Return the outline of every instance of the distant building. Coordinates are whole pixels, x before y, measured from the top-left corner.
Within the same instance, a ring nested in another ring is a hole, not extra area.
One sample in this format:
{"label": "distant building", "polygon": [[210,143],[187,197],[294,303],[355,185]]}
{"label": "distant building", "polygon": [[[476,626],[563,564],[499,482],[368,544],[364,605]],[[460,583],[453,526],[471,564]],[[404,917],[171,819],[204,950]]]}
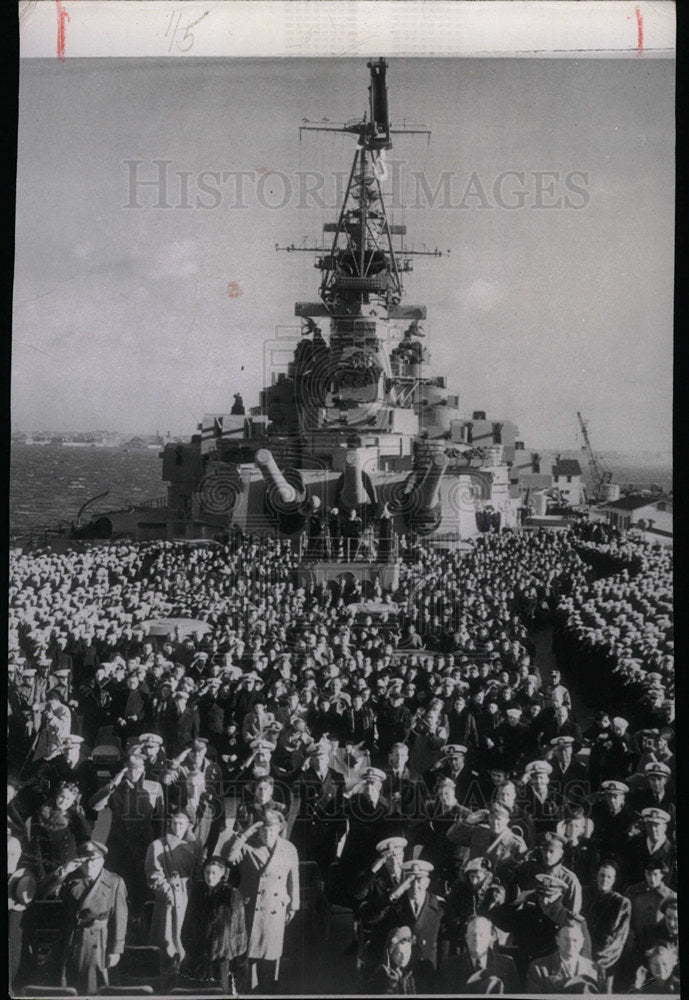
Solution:
{"label": "distant building", "polygon": [[[560,506],[565,505],[576,507],[586,502],[586,494],[581,467],[576,459],[563,459],[558,456],[549,462],[541,456],[534,453],[516,470],[518,474],[518,488],[522,501],[532,505],[536,494],[547,494],[549,502]],[[550,467],[550,471],[545,471]]]}
{"label": "distant building", "polygon": [[667,544],[673,540],[673,501],[668,498],[653,498],[646,495],[635,494],[625,496],[609,502],[605,506],[608,522],[621,530],[637,529],[643,531],[647,539]]}
{"label": "distant building", "polygon": [[553,487],[559,491],[563,499],[571,506],[577,506],[585,502],[586,496],[582,473],[579,463],[576,459],[562,459],[558,457],[552,467]]}

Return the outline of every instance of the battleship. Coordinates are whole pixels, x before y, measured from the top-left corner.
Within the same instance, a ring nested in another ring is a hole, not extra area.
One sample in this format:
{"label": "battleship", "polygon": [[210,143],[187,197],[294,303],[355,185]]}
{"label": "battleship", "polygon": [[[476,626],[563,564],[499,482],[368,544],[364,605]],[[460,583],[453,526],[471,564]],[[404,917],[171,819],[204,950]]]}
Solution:
{"label": "battleship", "polygon": [[317,300],[294,304],[300,330],[291,359],[261,392],[259,403],[246,411],[239,396],[230,412],[206,414],[188,443],[167,443],[161,453],[166,496],[122,509],[87,514],[101,496],[85,503],[71,532],[72,539],[113,540],[121,539],[222,540],[237,531],[301,539],[314,511],[348,517],[355,510],[365,527],[388,519],[391,537],[412,532],[434,547],[455,548],[484,530],[518,526],[521,507],[518,489],[509,489],[524,448],[514,422],[488,419],[484,411],[461,416],[458,393],[433,371],[426,332],[427,306],[406,303],[403,282],[418,257],[443,257],[444,251],[408,248],[405,225],[391,225],[386,210],[386,159],[395,135],[429,130],[392,126],[389,113],[386,60],[368,62],[370,76],[366,114],[342,125],[301,125],[302,130],[339,131],[352,138],[355,149],[338,217],[325,223],[323,237],[315,246],[275,248],[314,254],[320,281]]}

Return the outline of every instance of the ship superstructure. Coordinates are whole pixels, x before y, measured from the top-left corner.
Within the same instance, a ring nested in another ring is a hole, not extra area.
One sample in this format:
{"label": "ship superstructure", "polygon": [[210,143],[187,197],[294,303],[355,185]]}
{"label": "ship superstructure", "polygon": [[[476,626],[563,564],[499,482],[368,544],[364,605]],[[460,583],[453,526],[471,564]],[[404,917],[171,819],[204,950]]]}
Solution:
{"label": "ship superstructure", "polygon": [[325,223],[323,244],[283,250],[313,253],[320,278],[317,301],[295,303],[301,331],[290,361],[261,392],[259,404],[246,413],[240,401],[227,413],[207,414],[189,443],[168,443],[161,454],[168,497],[154,504],[98,514],[98,520],[77,527],[77,535],[115,537],[126,533],[141,538],[221,538],[236,530],[300,537],[314,511],[337,511],[346,518],[354,509],[366,527],[388,517],[396,534],[414,532],[435,544],[450,548],[486,529],[518,524],[519,499],[510,496],[509,470],[520,447],[517,428],[509,421],[494,422],[477,410],[470,419],[461,417],[458,394],[447,387],[446,376],[433,373],[425,326],[426,306],[405,303],[403,280],[417,256],[442,257],[441,251],[413,250],[406,246],[406,226],[389,223],[385,205],[386,157],[396,134],[428,130],[390,126],[385,60],[369,62],[370,79],[367,114],[340,126],[301,126],[305,128],[350,133],[356,145],[339,217]]}

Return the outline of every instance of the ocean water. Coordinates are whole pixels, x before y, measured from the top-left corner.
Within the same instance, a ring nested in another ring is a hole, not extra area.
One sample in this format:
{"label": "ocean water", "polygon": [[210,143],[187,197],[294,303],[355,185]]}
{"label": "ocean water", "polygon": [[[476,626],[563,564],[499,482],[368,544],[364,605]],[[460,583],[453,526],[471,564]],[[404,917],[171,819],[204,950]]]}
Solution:
{"label": "ocean water", "polygon": [[67,525],[76,518],[81,505],[96,495],[108,491],[108,495],[90,507],[87,513],[122,507],[166,494],[166,487],[161,478],[162,463],[159,454],[162,448],[125,451],[111,448],[75,448],[58,445],[19,445],[12,446],[10,474],[10,534],[17,534],[32,528],[52,527],[61,521]]}
{"label": "ocean water", "polygon": [[[167,489],[161,478],[160,449],[125,450],[105,448],[75,448],[58,445],[34,446],[17,444],[12,446],[11,457],[10,503],[10,535],[31,529],[56,526],[61,521],[67,524],[76,519],[80,506],[91,498],[107,490],[109,494],[90,507],[88,513],[94,513],[165,495]],[[641,486],[659,485],[665,490],[672,490],[672,469],[666,464],[617,465],[608,461],[616,482]]]}

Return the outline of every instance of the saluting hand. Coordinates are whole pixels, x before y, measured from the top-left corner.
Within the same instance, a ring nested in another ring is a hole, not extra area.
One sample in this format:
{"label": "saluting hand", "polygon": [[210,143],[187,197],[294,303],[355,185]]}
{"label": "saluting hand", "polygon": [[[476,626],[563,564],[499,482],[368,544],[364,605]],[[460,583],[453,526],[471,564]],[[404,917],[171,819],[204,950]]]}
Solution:
{"label": "saluting hand", "polygon": [[412,884],[414,880],[414,876],[409,876],[390,894],[389,898],[390,902],[396,902]]}

